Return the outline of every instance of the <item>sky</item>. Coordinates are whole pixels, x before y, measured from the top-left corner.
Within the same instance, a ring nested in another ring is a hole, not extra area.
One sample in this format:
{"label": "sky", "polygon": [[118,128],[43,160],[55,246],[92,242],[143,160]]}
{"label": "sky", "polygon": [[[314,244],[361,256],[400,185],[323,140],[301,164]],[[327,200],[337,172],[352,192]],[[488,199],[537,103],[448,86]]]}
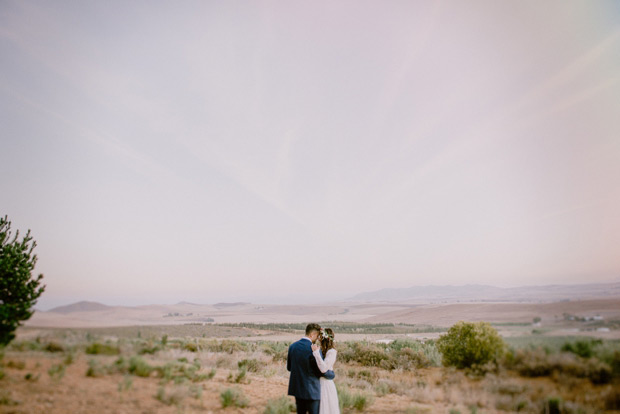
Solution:
{"label": "sky", "polygon": [[14,231],[32,229],[38,258],[36,273],[43,273],[46,289],[37,306],[44,309],[81,300],[130,305],[155,303],[243,301],[303,303],[347,298],[364,291],[420,285],[475,284],[507,286],[620,281],[620,4],[616,1],[327,1],[0,1],[0,215],[7,215]]}

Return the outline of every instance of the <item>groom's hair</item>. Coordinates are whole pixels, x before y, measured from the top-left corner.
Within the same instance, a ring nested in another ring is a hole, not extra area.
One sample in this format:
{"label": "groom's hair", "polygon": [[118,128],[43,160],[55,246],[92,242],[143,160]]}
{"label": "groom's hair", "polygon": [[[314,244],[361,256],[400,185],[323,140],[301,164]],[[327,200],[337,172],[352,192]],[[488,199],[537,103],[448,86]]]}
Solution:
{"label": "groom's hair", "polygon": [[321,328],[319,324],[313,323],[311,323],[306,326],[305,334],[309,336],[312,332],[317,331],[315,332],[320,332]]}

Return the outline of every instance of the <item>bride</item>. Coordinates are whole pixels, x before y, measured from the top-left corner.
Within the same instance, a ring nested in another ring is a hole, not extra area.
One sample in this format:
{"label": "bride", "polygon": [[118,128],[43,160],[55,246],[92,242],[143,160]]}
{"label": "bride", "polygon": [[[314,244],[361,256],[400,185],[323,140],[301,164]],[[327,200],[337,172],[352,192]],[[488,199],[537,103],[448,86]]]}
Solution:
{"label": "bride", "polygon": [[[319,336],[320,346],[313,344],[312,350],[318,366],[321,372],[324,373],[329,370],[333,370],[334,364],[336,360],[337,352],[334,346],[334,334],[331,328],[321,329]],[[340,414],[338,397],[336,387],[333,380],[329,380],[321,376],[320,381],[321,398],[320,401],[319,414]]]}

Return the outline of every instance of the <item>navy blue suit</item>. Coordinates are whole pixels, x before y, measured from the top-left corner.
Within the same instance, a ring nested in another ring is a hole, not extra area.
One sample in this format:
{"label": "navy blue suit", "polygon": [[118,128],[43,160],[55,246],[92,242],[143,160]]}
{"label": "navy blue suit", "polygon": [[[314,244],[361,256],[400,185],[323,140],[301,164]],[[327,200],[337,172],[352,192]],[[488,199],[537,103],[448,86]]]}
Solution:
{"label": "navy blue suit", "polygon": [[[314,413],[318,414],[319,402],[321,397],[319,377],[323,375],[319,369],[311,349],[312,342],[307,338],[303,338],[289,346],[287,362],[287,370],[291,372],[289,382],[288,395],[296,397],[297,414]],[[328,371],[324,377],[333,379],[334,375],[332,371]]]}

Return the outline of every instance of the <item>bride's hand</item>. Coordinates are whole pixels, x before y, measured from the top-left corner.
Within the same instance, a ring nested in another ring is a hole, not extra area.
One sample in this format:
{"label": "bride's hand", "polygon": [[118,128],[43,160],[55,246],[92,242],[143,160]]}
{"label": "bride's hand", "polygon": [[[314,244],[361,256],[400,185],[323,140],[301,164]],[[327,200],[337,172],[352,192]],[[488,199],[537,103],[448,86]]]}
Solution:
{"label": "bride's hand", "polygon": [[319,349],[319,346],[315,344],[312,345],[312,350],[313,352]]}

